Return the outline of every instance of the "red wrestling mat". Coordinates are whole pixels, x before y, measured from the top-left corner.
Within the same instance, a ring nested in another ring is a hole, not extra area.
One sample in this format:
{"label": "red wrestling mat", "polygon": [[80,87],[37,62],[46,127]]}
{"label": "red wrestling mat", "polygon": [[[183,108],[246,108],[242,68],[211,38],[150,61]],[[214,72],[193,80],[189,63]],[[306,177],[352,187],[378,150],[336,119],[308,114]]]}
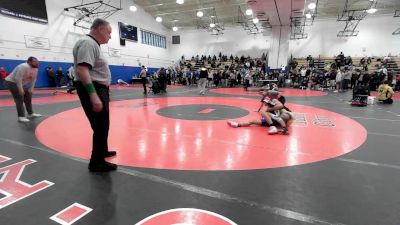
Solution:
{"label": "red wrestling mat", "polygon": [[[33,105],[38,104],[44,104],[61,102],[78,101],[79,99],[77,95],[76,94],[72,94],[66,93],[66,89],[60,89],[55,93],[56,90],[36,90],[33,92],[32,99],[32,103]],[[0,107],[7,106],[15,106],[15,103],[10,92],[8,91],[1,91],[0,94],[2,96],[9,96],[9,98],[5,99],[0,99]],[[40,96],[42,95],[49,95],[47,96]]]}
{"label": "red wrestling mat", "polygon": [[[289,128],[290,135],[267,135],[267,127],[248,127],[232,128],[227,126],[226,117],[221,120],[218,116],[237,109],[242,112],[248,110],[246,115],[230,120],[243,121],[261,118],[256,111],[259,106],[259,101],[255,99],[196,97],[180,97],[178,98],[159,98],[131,100],[112,102],[110,106],[111,122],[109,137],[109,148],[118,150],[118,155],[110,160],[115,163],[123,165],[139,167],[182,170],[243,170],[291,166],[320,161],[340,156],[356,149],[363,144],[367,137],[367,133],[364,127],[357,122],[345,116],[319,108],[288,103],[287,106],[295,112],[296,121]],[[40,123],[36,130],[36,135],[40,142],[56,151],[84,159],[89,159],[91,153],[92,131],[82,108],[75,108],[52,116]],[[198,104],[208,104],[206,110],[198,110],[189,115],[183,115],[178,111],[167,111],[168,117],[159,115],[160,111],[177,107],[187,112],[196,108]],[[195,116],[201,118],[207,118],[207,114],[213,115],[206,120],[178,119],[173,117]]]}

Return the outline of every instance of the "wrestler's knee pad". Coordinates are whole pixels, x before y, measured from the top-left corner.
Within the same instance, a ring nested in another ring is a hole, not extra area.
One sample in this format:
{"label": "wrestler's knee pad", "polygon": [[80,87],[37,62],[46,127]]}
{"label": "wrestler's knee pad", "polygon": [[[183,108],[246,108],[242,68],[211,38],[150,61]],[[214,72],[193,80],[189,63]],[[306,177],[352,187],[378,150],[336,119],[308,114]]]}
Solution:
{"label": "wrestler's knee pad", "polygon": [[285,121],[280,117],[276,116],[270,117],[273,118],[271,119],[277,122],[283,127],[287,126],[286,125]]}

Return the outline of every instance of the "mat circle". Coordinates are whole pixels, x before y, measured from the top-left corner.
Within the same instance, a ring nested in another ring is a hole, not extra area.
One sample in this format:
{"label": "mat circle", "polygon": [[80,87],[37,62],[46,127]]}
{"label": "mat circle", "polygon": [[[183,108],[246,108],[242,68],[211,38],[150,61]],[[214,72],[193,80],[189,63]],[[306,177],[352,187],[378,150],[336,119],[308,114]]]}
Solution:
{"label": "mat circle", "polygon": [[161,108],[155,112],[159,115],[166,117],[175,119],[188,120],[219,120],[234,119],[238,118],[243,117],[249,114],[247,110],[237,107],[225,105],[205,104],[190,104],[186,105],[180,105]]}
{"label": "mat circle", "polygon": [[[315,107],[287,103],[288,107],[295,112],[296,121],[289,128],[289,135],[268,135],[268,128],[258,126],[234,128],[227,126],[226,120],[185,120],[161,116],[156,112],[161,109],[176,106],[184,106],[201,104],[208,105],[223,105],[241,108],[248,111],[248,115],[235,119],[240,122],[261,119],[257,110],[260,105],[258,99],[236,98],[189,97],[170,98],[154,98],[130,100],[111,102],[110,107],[111,123],[109,135],[109,148],[117,150],[118,156],[108,159],[115,163],[128,166],[151,168],[181,170],[245,170],[281,167],[298,165],[320,161],[340,156],[356,149],[363,144],[367,136],[365,128],[355,121],[343,115]],[[41,122],[36,129],[36,135],[39,141],[50,148],[68,155],[85,159],[89,159],[92,146],[92,131],[82,108],[76,108],[52,116]]]}

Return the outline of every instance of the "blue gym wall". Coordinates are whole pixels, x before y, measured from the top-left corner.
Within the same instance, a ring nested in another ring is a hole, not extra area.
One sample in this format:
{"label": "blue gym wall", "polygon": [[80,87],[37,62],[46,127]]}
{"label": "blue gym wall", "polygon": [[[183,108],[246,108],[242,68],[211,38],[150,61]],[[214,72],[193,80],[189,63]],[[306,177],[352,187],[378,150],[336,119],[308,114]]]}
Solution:
{"label": "blue gym wall", "polygon": [[[60,67],[62,67],[65,76],[68,69],[72,63],[58,62],[54,62],[40,61],[39,64],[38,76],[37,78],[36,87],[49,87],[49,80],[46,74],[46,67],[52,67],[54,72]],[[109,65],[112,76],[112,84],[116,83],[119,78],[129,83],[133,75],[137,76],[140,72],[140,67],[122,66]],[[0,67],[3,66],[10,74],[14,68],[18,65],[27,61],[23,60],[14,60],[0,59]],[[151,75],[153,72],[158,70],[158,68],[150,68],[149,66],[148,71]]]}

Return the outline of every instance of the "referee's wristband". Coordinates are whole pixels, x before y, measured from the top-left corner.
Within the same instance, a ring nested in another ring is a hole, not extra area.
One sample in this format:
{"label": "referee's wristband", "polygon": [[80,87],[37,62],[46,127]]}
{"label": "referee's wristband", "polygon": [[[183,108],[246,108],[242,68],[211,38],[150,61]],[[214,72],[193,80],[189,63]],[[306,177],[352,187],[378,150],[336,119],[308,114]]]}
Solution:
{"label": "referee's wristband", "polygon": [[86,90],[89,94],[93,93],[97,93],[96,92],[94,85],[91,83],[85,85],[84,86]]}

